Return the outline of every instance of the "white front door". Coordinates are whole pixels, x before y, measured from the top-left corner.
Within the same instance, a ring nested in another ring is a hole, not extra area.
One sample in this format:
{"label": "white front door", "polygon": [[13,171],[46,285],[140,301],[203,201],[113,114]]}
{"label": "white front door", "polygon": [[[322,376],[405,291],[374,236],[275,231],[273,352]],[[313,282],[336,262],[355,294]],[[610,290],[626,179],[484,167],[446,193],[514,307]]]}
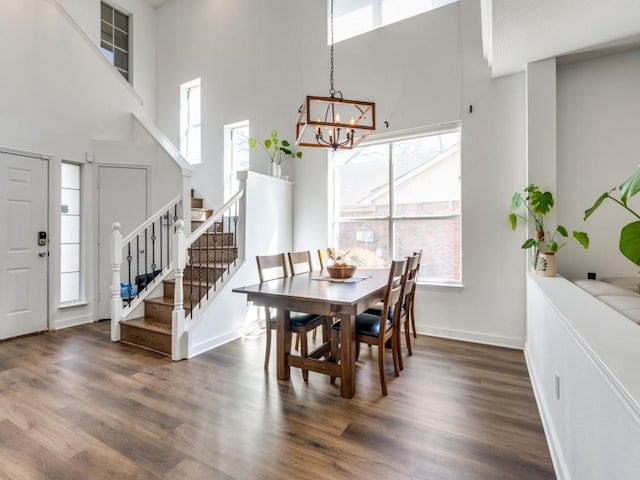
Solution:
{"label": "white front door", "polygon": [[[0,152],[0,200],[2,204],[0,208],[0,339],[8,338],[48,329],[48,183],[48,161],[36,158]],[[38,242],[40,235],[44,236],[43,245]]]}
{"label": "white front door", "polygon": [[[110,256],[110,245],[113,222],[121,223],[121,232],[124,237],[145,221],[147,217],[147,168],[100,166],[99,171],[99,290],[98,319],[110,319],[110,301],[112,277],[112,270]],[[126,282],[128,277],[127,261],[124,257],[121,273],[122,282]]]}

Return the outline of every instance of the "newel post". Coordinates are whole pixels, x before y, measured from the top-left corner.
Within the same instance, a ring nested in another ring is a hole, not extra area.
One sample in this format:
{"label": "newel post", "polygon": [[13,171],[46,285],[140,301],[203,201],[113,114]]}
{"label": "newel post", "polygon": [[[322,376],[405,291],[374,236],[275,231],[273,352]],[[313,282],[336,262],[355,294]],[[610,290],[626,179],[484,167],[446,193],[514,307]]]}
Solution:
{"label": "newel post", "polygon": [[185,312],[183,307],[184,295],[183,279],[186,262],[186,243],[184,231],[184,223],[182,219],[176,221],[176,230],[173,243],[174,249],[173,255],[175,268],[174,271],[175,282],[174,297],[174,308],[172,316],[172,360],[176,361],[187,357],[187,336],[185,332],[186,323],[185,318]]}
{"label": "newel post", "polygon": [[111,316],[111,339],[114,343],[120,340],[120,322],[122,314],[122,302],[120,284],[121,280],[120,273],[122,261],[122,235],[120,231],[121,225],[117,222],[112,225],[113,230],[111,237],[110,254],[112,269],[111,298],[110,306]]}

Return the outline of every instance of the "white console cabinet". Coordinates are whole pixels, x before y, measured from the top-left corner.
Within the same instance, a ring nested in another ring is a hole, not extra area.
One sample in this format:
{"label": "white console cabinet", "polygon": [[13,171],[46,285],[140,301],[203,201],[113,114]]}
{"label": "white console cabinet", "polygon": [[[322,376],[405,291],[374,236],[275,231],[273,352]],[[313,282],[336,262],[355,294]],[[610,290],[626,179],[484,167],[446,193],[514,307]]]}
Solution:
{"label": "white console cabinet", "polygon": [[527,273],[527,333],[525,352],[534,389],[558,478],[566,480],[623,480],[640,479],[640,326],[562,277],[543,277]]}

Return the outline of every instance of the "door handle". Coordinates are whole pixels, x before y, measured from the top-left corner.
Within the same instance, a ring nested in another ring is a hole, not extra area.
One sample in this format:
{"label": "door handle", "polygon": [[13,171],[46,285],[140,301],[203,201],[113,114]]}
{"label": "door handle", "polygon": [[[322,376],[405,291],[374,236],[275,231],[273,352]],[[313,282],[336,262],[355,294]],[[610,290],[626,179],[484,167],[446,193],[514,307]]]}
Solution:
{"label": "door handle", "polygon": [[45,257],[49,254],[46,252],[40,252],[39,251],[38,256],[42,258],[43,257]]}

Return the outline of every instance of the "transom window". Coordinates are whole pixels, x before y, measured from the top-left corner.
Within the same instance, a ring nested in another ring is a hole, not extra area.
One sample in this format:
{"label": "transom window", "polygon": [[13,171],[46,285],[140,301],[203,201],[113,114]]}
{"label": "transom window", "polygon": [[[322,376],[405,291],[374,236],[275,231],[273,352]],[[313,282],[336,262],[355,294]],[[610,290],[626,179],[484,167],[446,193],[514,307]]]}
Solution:
{"label": "transom window", "polygon": [[[338,42],[373,30],[435,9],[457,1],[458,0],[341,0],[334,3],[334,42]],[[329,27],[328,44],[330,44],[330,29]]]}
{"label": "transom window", "polygon": [[334,220],[333,225],[334,246],[342,252],[349,251],[349,260],[361,266],[387,266],[391,260],[411,255],[414,251],[423,250],[419,281],[440,284],[461,284],[461,187],[460,164],[460,128],[457,122],[443,128],[415,131],[406,136],[374,143],[352,150],[340,150],[333,155]]}
{"label": "transom window", "polygon": [[130,49],[129,44],[130,20],[128,15],[105,3],[101,3],[101,39],[100,48],[102,52],[109,61],[123,76],[127,81],[131,82],[130,73]]}
{"label": "transom window", "polygon": [[182,84],[180,88],[180,128],[181,132],[180,141],[180,151],[191,164],[197,164],[201,163],[201,80],[198,78]]}

